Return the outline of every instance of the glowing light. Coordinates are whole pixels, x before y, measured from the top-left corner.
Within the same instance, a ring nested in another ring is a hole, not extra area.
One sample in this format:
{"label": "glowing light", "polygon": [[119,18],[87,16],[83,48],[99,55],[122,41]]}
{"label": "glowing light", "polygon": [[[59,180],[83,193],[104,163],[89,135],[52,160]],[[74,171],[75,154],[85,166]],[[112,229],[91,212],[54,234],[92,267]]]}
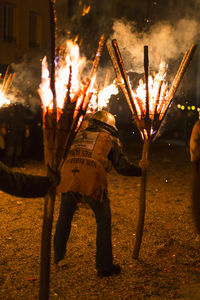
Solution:
{"label": "glowing light", "polygon": [[[84,57],[80,57],[79,47],[73,40],[68,40],[66,43],[63,57],[56,62],[55,67],[55,87],[57,107],[59,108],[63,108],[64,103],[66,96],[69,91],[70,95],[70,99],[72,99],[78,95],[83,93],[84,88],[86,84],[81,81],[81,76],[86,63],[86,59]],[[48,65],[46,57],[43,58],[42,65],[42,80],[38,92],[41,98],[44,108],[48,108],[53,109],[53,94],[51,90],[49,74]],[[71,75],[70,87],[68,87],[68,83]],[[91,89],[93,84],[93,80],[91,80]],[[79,97],[79,101],[81,101],[81,97]]]}
{"label": "glowing light", "polygon": [[87,15],[90,11],[91,10],[91,6],[86,6],[85,3],[83,7],[82,16],[83,16]]}
{"label": "glowing light", "polygon": [[[8,70],[7,70],[4,77],[2,84],[0,84],[0,107],[5,106],[10,104],[12,102],[8,99],[7,94],[9,89],[12,83],[14,76],[14,74],[9,74],[8,76]],[[3,74],[0,74],[0,79],[2,75]]]}
{"label": "glowing light", "polygon": [[185,108],[185,106],[183,105],[181,105],[181,110],[184,110]]}
{"label": "glowing light", "polygon": [[112,84],[108,86],[101,90],[100,91],[98,94],[98,109],[100,110],[104,107],[109,103],[109,98],[110,100],[111,95],[116,95],[118,94],[118,90],[117,86],[113,83]]}
{"label": "glowing light", "polygon": [[[165,112],[169,104],[167,100],[168,92],[168,84],[165,79],[166,75],[167,66],[165,62],[163,60],[160,65],[159,71],[154,77],[149,75],[148,79],[149,95],[149,117],[152,121],[153,120],[155,114],[159,115],[159,119],[160,121],[163,117]],[[145,116],[146,112],[146,85],[143,81],[142,78],[139,82],[139,86],[137,87],[135,91],[132,91],[134,102],[139,119],[141,119]]]}
{"label": "glowing light", "polygon": [[191,106],[191,109],[194,110],[197,108],[195,106]]}

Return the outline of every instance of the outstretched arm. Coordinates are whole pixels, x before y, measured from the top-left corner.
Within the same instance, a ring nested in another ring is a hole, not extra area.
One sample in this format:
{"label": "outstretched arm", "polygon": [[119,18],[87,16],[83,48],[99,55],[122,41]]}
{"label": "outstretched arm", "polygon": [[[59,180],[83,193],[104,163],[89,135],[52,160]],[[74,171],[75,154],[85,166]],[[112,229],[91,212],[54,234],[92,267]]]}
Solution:
{"label": "outstretched arm", "polygon": [[129,176],[141,176],[142,172],[140,167],[135,165],[128,160],[128,158],[123,152],[121,147],[117,141],[117,140],[113,142],[113,146],[110,152],[108,157],[112,162],[114,167],[119,174]]}
{"label": "outstretched arm", "polygon": [[9,194],[20,197],[25,197],[32,198],[41,197],[45,195],[52,184],[49,178],[44,176],[27,175],[27,174],[16,172],[14,172],[6,166],[1,162],[0,163],[0,190]]}

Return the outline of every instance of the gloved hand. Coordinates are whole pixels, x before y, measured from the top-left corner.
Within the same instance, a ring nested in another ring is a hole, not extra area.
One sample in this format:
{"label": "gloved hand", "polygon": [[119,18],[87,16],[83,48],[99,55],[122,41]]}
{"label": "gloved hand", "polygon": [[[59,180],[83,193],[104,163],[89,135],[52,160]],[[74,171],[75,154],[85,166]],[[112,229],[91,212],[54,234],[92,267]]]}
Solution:
{"label": "gloved hand", "polygon": [[56,188],[57,186],[60,182],[60,174],[52,169],[48,164],[47,169],[47,177],[48,177],[50,182],[51,182],[53,188]]}

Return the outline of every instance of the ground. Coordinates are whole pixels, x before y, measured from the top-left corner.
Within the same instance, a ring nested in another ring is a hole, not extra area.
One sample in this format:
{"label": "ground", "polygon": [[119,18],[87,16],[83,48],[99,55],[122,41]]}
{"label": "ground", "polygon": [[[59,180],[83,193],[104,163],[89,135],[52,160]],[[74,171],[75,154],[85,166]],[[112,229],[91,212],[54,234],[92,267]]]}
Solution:
{"label": "ground", "polygon": [[[74,217],[65,263],[64,267],[55,267],[52,258],[51,266],[50,299],[139,299],[179,299],[196,300],[200,299],[200,240],[196,234],[191,215],[191,180],[192,176],[191,165],[186,146],[162,141],[158,141],[153,144],[150,150],[150,162],[147,179],[146,202],[146,211],[143,238],[138,260],[132,259],[136,228],[139,198],[140,178],[119,176],[113,169],[109,176],[109,192],[111,203],[112,219],[113,252],[115,261],[121,264],[122,270],[120,275],[102,279],[98,278],[95,268],[95,247],[96,225],[92,211],[86,207],[80,206]],[[0,299],[7,300],[38,299],[41,231],[42,224],[44,199],[21,199],[0,192],[1,231],[0,240]],[[30,161],[25,163],[24,168],[16,169],[33,174],[45,174],[45,168],[41,162]],[[133,162],[138,163],[141,155],[141,144],[127,144],[125,150]],[[54,234],[59,205],[59,198],[56,198],[52,238]]]}

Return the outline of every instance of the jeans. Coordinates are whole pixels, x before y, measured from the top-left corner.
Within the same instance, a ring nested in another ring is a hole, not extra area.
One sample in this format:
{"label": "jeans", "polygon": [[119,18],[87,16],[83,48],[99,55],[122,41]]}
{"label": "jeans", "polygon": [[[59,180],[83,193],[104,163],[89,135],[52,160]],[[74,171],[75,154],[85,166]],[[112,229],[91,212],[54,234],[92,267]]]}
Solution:
{"label": "jeans", "polygon": [[[85,201],[86,201],[93,211],[95,215],[97,227],[96,246],[96,269],[100,271],[108,270],[112,267],[113,257],[112,253],[111,230],[111,213],[109,200],[105,194],[101,202],[94,199],[90,197],[84,197]],[[81,201],[82,196],[80,194],[72,192],[68,192],[61,195],[61,202],[59,215],[58,220],[56,226],[56,230],[54,240],[54,257],[55,263],[57,263],[64,258],[66,250],[67,242],[70,234],[71,228],[71,224],[75,210],[77,206],[77,203]]]}

